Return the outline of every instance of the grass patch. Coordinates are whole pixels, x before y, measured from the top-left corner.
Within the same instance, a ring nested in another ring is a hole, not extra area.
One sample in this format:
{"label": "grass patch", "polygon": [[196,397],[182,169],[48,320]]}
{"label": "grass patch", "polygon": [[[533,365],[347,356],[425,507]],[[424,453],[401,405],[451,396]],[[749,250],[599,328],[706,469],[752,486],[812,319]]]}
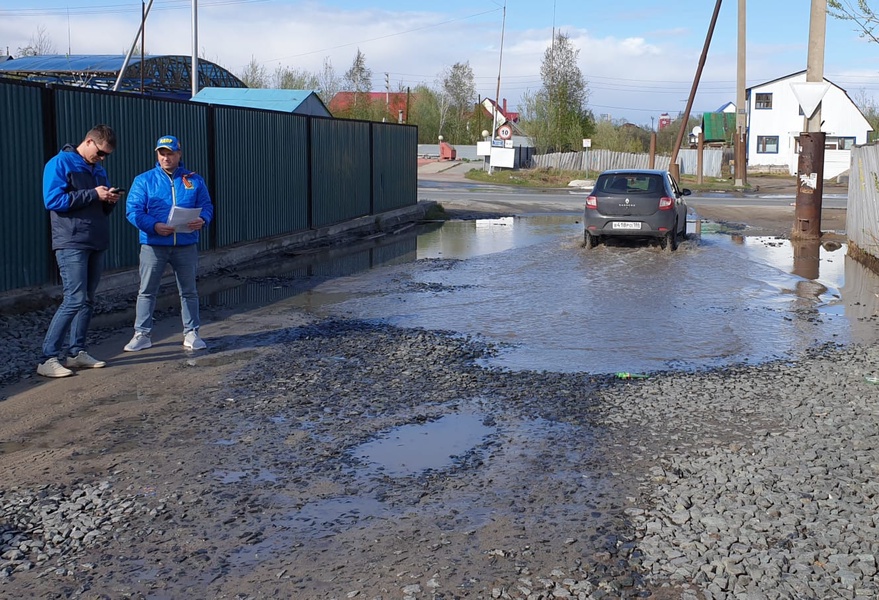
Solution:
{"label": "grass patch", "polygon": [[545,168],[515,170],[501,169],[495,169],[493,173],[479,169],[473,169],[465,174],[466,178],[475,181],[500,185],[510,185],[526,187],[547,188],[566,188],[571,181],[579,179],[588,179],[586,171],[569,171]]}
{"label": "grass patch", "polygon": [[[493,173],[480,169],[472,169],[464,175],[469,180],[500,185],[541,188],[566,188],[571,181],[576,180],[596,179],[599,173],[560,170],[548,168],[514,170],[496,169]],[[696,175],[683,175],[679,184],[694,191],[730,191],[736,189],[732,180],[703,177],[703,184],[696,184]],[[742,189],[750,189],[751,185],[747,185]]]}

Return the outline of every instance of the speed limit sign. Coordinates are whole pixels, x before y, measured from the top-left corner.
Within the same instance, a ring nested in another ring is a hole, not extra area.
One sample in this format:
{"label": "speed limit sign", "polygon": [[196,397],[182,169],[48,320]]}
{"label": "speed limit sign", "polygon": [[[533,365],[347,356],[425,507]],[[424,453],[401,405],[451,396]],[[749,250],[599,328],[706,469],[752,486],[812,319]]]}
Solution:
{"label": "speed limit sign", "polygon": [[499,138],[506,140],[512,139],[513,132],[511,126],[505,124],[499,127],[497,132]]}

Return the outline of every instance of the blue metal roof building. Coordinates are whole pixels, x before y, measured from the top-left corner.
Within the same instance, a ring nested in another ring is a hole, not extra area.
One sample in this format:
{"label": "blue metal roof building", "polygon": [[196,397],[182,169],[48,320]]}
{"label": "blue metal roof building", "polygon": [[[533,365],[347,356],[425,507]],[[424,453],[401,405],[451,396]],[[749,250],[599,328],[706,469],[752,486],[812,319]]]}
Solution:
{"label": "blue metal roof building", "polygon": [[[42,55],[17,58],[0,63],[0,76],[46,83],[54,83],[99,89],[112,89],[125,60],[125,55]],[[188,99],[192,96],[191,57],[174,55],[131,57],[121,80],[119,91],[141,93],[145,95],[184,99]],[[243,82],[227,70],[209,61],[198,60],[198,88],[213,87],[247,88]]]}
{"label": "blue metal roof building", "polygon": [[191,100],[207,104],[257,108],[290,113],[326,117],[332,117],[331,113],[315,92],[308,90],[244,88],[245,89],[207,87],[198,92]]}

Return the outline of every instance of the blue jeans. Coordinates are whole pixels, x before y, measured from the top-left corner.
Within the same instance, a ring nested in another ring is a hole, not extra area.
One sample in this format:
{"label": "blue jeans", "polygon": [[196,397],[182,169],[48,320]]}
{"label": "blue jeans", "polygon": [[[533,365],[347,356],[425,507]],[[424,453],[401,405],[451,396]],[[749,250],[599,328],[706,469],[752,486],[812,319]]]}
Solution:
{"label": "blue jeans", "polygon": [[75,355],[80,351],[86,350],[86,336],[93,312],[95,295],[103,270],[103,251],[79,249],[57,249],[55,253],[62,281],[63,293],[63,301],[52,318],[42,346],[43,361],[55,357],[60,358],[66,342],[69,355]]}
{"label": "blue jeans", "polygon": [[162,278],[166,266],[170,264],[174,271],[181,302],[181,313],[184,334],[199,328],[199,299],[196,287],[196,280],[198,265],[198,250],[195,244],[180,246],[155,246],[144,244],[141,246],[139,267],[140,279],[140,287],[136,303],[136,317],[134,327],[135,331],[150,335],[153,325],[153,315]]}

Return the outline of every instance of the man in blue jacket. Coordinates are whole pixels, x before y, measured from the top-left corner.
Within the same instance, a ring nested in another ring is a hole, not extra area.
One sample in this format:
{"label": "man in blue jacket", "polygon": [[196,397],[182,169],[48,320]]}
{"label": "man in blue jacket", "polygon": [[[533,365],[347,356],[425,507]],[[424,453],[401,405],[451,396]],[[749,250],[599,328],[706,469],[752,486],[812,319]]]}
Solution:
{"label": "man in blue jacket", "polygon": [[[160,137],[156,145],[157,163],[153,169],[136,176],[128,196],[126,214],[128,220],[140,230],[140,287],[136,303],[135,334],[123,350],[131,352],[150,348],[154,311],[163,273],[169,263],[173,268],[180,297],[183,328],[183,347],[192,350],[200,350],[207,347],[199,335],[199,300],[196,286],[199,231],[213,219],[213,205],[205,182],[201,176],[184,168],[180,143],[174,135]],[[194,209],[197,216],[187,217],[180,225],[168,224],[172,209]]]}
{"label": "man in blue jacket", "polygon": [[[101,124],[92,128],[78,146],[67,144],[45,165],[43,177],[44,206],[50,213],[52,244],[62,281],[63,300],[49,325],[42,347],[42,360],[37,368],[38,375],[55,378],[73,375],[71,368],[102,368],[107,364],[90,356],[86,346],[86,336],[93,312],[95,295],[103,270],[103,256],[109,245],[109,216],[121,196],[117,190],[111,189],[102,161],[114,151],[116,144],[115,132],[107,125]],[[68,356],[64,365],[60,360],[66,343]]]}

